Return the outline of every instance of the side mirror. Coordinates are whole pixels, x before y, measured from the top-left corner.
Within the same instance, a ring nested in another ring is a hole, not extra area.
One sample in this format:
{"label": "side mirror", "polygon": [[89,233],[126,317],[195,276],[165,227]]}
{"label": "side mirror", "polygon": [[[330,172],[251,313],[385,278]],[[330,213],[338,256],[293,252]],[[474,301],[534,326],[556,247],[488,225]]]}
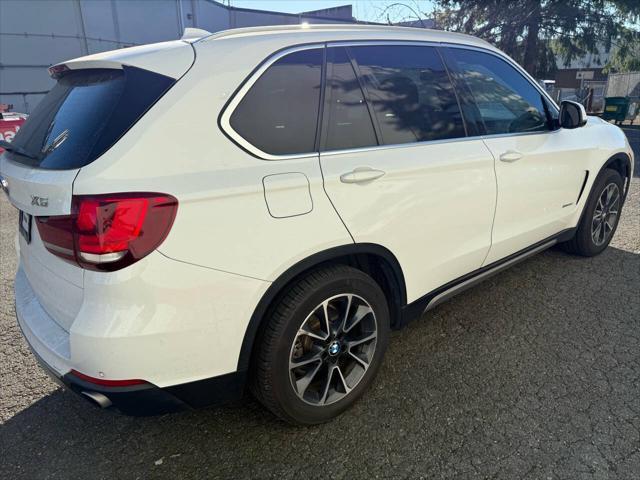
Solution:
{"label": "side mirror", "polygon": [[575,129],[584,126],[587,122],[587,115],[584,107],[582,104],[572,101],[565,100],[561,102],[559,115],[560,119],[560,127],[568,129]]}

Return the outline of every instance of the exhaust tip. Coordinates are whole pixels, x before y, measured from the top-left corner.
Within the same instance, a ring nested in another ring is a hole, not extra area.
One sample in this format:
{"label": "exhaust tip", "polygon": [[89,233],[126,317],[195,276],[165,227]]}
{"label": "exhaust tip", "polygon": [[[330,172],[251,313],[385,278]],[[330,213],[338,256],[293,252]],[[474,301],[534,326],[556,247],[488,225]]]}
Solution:
{"label": "exhaust tip", "polygon": [[97,392],[89,391],[83,391],[80,393],[89,399],[89,400],[100,408],[109,408],[112,404],[111,400],[103,394]]}

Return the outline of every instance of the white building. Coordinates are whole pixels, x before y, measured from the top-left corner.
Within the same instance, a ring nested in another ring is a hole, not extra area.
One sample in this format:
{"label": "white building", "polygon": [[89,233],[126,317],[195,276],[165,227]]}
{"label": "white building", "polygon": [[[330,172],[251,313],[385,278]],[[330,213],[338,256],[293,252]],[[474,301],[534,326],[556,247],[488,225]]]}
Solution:
{"label": "white building", "polygon": [[179,38],[186,27],[198,27],[212,32],[239,27],[281,24],[354,22],[351,5],[297,14],[290,14],[231,7],[212,0],[0,0],[0,103],[13,104],[15,111],[29,113],[46,92],[52,87],[53,81],[48,77],[47,69],[50,65],[75,57],[118,48]]}

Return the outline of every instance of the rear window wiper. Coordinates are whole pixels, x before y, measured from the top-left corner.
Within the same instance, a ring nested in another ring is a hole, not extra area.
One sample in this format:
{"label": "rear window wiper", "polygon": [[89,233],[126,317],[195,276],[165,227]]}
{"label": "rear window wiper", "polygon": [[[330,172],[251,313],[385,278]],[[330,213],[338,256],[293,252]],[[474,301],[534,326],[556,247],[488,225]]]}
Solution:
{"label": "rear window wiper", "polygon": [[40,159],[22,148],[4,140],[0,140],[0,147],[10,152],[36,160]]}

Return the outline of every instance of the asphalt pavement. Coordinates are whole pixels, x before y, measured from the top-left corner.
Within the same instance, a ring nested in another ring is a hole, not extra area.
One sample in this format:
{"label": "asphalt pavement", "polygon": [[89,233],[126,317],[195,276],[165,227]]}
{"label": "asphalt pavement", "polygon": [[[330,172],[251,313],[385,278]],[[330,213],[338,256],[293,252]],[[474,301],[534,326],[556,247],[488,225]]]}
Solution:
{"label": "asphalt pavement", "polygon": [[[394,334],[377,382],[355,407],[331,423],[311,428],[292,427],[279,421],[249,397],[233,405],[150,418],[132,418],[97,409],[68,392],[58,389],[38,367],[15,322],[13,280],[16,264],[13,243],[17,222],[16,211],[0,198],[0,479],[135,478],[361,478],[640,479],[640,177],[634,179],[621,222],[610,248],[600,256],[588,259],[573,257],[553,249],[536,256],[441,305],[405,329]],[[640,160],[640,129],[626,129]]]}

